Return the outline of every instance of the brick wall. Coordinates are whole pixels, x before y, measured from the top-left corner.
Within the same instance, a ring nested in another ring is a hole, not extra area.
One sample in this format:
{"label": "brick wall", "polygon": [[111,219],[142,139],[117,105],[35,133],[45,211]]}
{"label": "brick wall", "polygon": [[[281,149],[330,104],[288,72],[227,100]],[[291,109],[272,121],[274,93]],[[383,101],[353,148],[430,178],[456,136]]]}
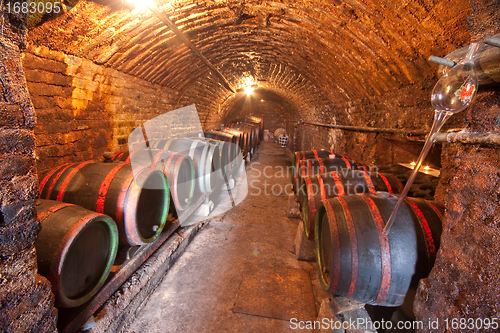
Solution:
{"label": "brick wall", "polygon": [[34,243],[40,226],[35,213],[34,200],[38,194],[34,154],[35,142],[34,131],[35,121],[34,110],[27,91],[21,59],[21,50],[25,45],[25,18],[1,12],[2,18],[2,35],[0,45],[0,92],[2,97],[0,101],[0,332],[54,332],[56,328],[56,312],[49,282],[37,274],[37,261]]}
{"label": "brick wall", "polygon": [[[132,130],[148,120],[174,109],[178,97],[175,91],[96,64],[88,60],[42,47],[30,46],[24,54],[23,60],[29,92],[34,106],[38,124],[35,128],[37,169],[41,179],[52,168],[63,163],[94,159],[101,159],[104,152],[126,149],[128,137]],[[170,132],[174,128],[185,132],[186,124],[180,129],[174,124],[164,124],[163,130]]]}

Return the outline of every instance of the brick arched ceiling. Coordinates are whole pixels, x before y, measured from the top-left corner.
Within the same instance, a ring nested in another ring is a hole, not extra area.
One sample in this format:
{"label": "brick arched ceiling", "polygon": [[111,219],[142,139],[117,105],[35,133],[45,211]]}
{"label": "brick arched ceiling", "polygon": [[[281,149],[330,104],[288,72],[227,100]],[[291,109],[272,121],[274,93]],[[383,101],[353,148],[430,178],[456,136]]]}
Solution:
{"label": "brick arched ceiling", "polygon": [[[430,66],[426,59],[432,54],[442,56],[466,42],[466,19],[470,9],[469,1],[458,0],[222,0],[155,0],[157,4],[236,88],[251,82],[280,95],[291,102],[297,113],[330,109],[348,102],[382,95],[389,91],[434,78],[436,67]],[[111,1],[102,0],[94,2],[81,1],[70,11],[29,31],[30,42],[89,59],[97,63],[177,90],[186,96],[192,88],[210,95],[220,102],[226,100],[229,92],[223,88],[205,65],[147,8],[130,9],[119,0]]]}

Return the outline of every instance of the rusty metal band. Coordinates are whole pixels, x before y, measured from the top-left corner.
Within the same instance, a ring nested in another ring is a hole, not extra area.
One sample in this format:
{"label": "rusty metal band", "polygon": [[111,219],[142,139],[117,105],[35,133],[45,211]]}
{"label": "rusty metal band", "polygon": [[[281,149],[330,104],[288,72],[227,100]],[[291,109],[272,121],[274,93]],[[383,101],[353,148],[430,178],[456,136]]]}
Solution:
{"label": "rusty metal band", "polygon": [[137,153],[137,149],[136,151],[131,152],[125,161],[126,163],[130,163],[131,161],[132,156],[136,154]]}
{"label": "rusty metal band", "polygon": [[57,201],[63,201],[63,198],[67,187],[69,183],[75,174],[82,168],[93,161],[87,161],[78,165],[74,168],[72,169],[59,188],[58,194],[57,197]]}
{"label": "rusty metal band", "polygon": [[322,159],[318,159],[318,161],[320,168],[319,172],[321,173],[325,173],[326,171],[323,160]]}
{"label": "rusty metal band", "polygon": [[161,150],[154,156],[153,161],[151,165],[151,168],[156,168],[157,165],[161,156],[161,155],[165,153],[165,150]]}
{"label": "rusty metal band", "polygon": [[126,162],[120,164],[115,167],[109,172],[108,173],[101,184],[100,187],[98,194],[98,198],[96,204],[96,212],[101,213],[105,212],[104,211],[105,199],[111,183],[114,178],[119,171],[123,166],[129,164]]}
{"label": "rusty metal band", "polygon": [[[119,225],[123,227],[123,230],[126,231],[125,214],[125,203],[129,189],[134,179],[134,171],[132,170],[127,178],[123,182],[122,187],[118,195],[116,209],[116,221]],[[137,175],[148,167],[142,166],[144,167],[139,167],[135,170]],[[128,240],[129,238],[125,231],[124,235]]]}
{"label": "rusty metal band", "polygon": [[441,220],[443,220],[444,217],[442,213],[431,201],[425,200],[430,207],[434,210]]}
{"label": "rusty metal band", "polygon": [[46,175],[42,181],[39,186],[40,192],[41,193],[46,184],[52,175],[58,171],[62,168],[72,163],[66,163],[62,165],[58,167],[57,167],[50,172],[50,173]]}
{"label": "rusty metal band", "polygon": [[352,170],[352,168],[351,164],[348,159],[344,156],[342,156],[342,158],[345,162],[347,168]]}
{"label": "rusty metal band", "polygon": [[302,161],[298,162],[298,167],[295,172],[294,187],[295,185],[297,192],[298,190],[298,184],[299,172],[302,173],[302,168],[306,167],[305,166],[305,161],[300,160]]}
{"label": "rusty metal band", "polygon": [[366,204],[367,204],[376,226],[380,245],[381,262],[382,266],[381,278],[381,282],[378,294],[375,303],[379,304],[383,303],[386,299],[389,293],[391,282],[392,269],[391,264],[392,264],[391,260],[390,245],[388,237],[383,231],[385,224],[380,212],[378,208],[373,199],[363,194],[362,196]]}
{"label": "rusty metal band", "polygon": [[365,171],[360,171],[362,174],[365,180],[365,182],[367,186],[369,193],[376,193],[376,190],[371,178],[370,177]]}
{"label": "rusty metal band", "polygon": [[48,217],[55,212],[67,207],[71,206],[75,206],[74,204],[66,203],[61,203],[50,207],[50,208],[43,212],[38,214],[37,217],[40,223],[41,223]]}
{"label": "rusty metal band", "polygon": [[404,187],[400,180],[393,174],[390,174],[390,176],[395,182],[398,186],[400,191],[400,193],[402,193],[404,189]]}
{"label": "rusty metal band", "polygon": [[50,198],[51,193],[54,186],[57,181],[62,174],[63,173],[70,167],[73,165],[77,164],[75,163],[72,163],[68,164],[59,171],[54,178],[51,183],[47,192],[45,199],[49,200]]}
{"label": "rusty metal band", "polygon": [[389,194],[393,194],[392,186],[391,185],[389,181],[383,174],[379,173],[377,175],[381,177],[381,178],[385,184],[388,192]]}
{"label": "rusty metal band", "polygon": [[337,196],[345,196],[345,193],[343,184],[337,172],[331,172],[332,180],[333,178],[337,191]]}
{"label": "rusty metal band", "polygon": [[120,158],[124,153],[124,151],[119,151],[117,152],[113,155],[112,160],[115,160]]}
{"label": "rusty metal band", "polygon": [[362,162],[357,161],[358,164],[361,164],[359,165],[358,166],[358,170],[364,171],[368,171],[370,169]]}
{"label": "rusty metal band", "polygon": [[407,197],[406,196],[405,201],[409,204],[416,214],[419,220],[425,236],[426,241],[426,245],[428,256],[430,263],[429,269],[431,269],[434,262],[436,258],[436,248],[433,236],[430,227],[426,218],[422,211],[421,211],[413,200]]}
{"label": "rusty metal band", "polygon": [[337,222],[335,212],[329,200],[325,200],[327,201],[323,201],[324,207],[327,214],[330,232],[330,235],[323,235],[323,238],[327,236],[331,237],[331,241],[333,248],[331,249],[333,257],[333,263],[331,279],[329,282],[330,284],[330,290],[334,292],[337,288],[340,280],[341,272],[341,260],[340,237],[339,232],[337,226]]}
{"label": "rusty metal band", "polygon": [[320,192],[321,196],[321,200],[326,200],[326,193],[325,188],[324,181],[321,176],[322,175],[318,174],[317,177],[319,185]]}
{"label": "rusty metal band", "polygon": [[350,242],[351,246],[351,278],[349,290],[345,297],[350,297],[354,293],[357,281],[359,268],[358,247],[357,240],[356,231],[352,215],[346,202],[343,198],[339,197],[338,199],[343,208],[343,213],[345,217],[348,229]]}
{"label": "rusty metal band", "polygon": [[303,180],[306,185],[306,193],[308,206],[307,209],[308,214],[307,215],[307,219],[303,219],[305,220],[303,221],[307,223],[307,235],[310,237],[314,231],[314,226],[310,223],[311,219],[315,220],[314,219],[317,210],[315,200],[314,190],[313,186],[312,181],[309,176],[308,176],[303,179]]}

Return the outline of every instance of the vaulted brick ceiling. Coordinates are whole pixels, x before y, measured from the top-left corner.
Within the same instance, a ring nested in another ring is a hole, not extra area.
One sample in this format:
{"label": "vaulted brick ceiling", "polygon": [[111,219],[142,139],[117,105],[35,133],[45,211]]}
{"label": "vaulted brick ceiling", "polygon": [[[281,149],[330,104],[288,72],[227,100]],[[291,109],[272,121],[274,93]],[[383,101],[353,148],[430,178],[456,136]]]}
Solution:
{"label": "vaulted brick ceiling", "polygon": [[[435,78],[435,68],[425,60],[432,54],[443,56],[467,41],[465,25],[470,6],[467,0],[329,0],[205,0],[155,0],[156,4],[167,14],[213,64],[238,88],[251,81],[291,102],[298,109],[308,104],[319,110],[326,105],[341,106],[348,102],[381,95],[388,91]],[[184,92],[203,82],[202,90],[220,100],[227,98],[229,92],[222,88],[210,71],[159,19],[146,8],[133,9],[123,4],[121,0],[80,1],[71,11],[30,30],[30,42],[86,58],[103,65]]]}

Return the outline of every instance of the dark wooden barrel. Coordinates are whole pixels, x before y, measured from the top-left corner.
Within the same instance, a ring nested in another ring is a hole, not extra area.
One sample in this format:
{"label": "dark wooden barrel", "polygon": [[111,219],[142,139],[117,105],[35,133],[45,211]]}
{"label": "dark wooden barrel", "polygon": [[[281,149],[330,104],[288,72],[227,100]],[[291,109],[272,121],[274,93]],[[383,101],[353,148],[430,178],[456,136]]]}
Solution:
{"label": "dark wooden barrel", "polygon": [[259,132],[258,138],[259,136],[259,141],[261,141],[265,138],[263,138],[264,124],[264,119],[259,117],[253,116],[248,116],[246,119],[247,122],[253,123],[257,124]]}
{"label": "dark wooden barrel", "polygon": [[247,133],[247,154],[249,154],[251,158],[254,154],[258,144],[258,139],[255,126],[252,124],[237,122],[238,123],[234,123],[227,125],[227,127],[233,129],[241,131]]}
{"label": "dark wooden barrel", "polygon": [[178,216],[180,212],[188,208],[193,199],[196,182],[194,165],[192,159],[187,155],[176,152],[154,149],[147,150],[139,150],[131,152],[126,151],[115,153],[113,157],[114,161],[132,162],[133,166],[137,165],[146,166],[162,171],[167,178],[170,191],[170,212],[174,208]]}
{"label": "dark wooden barrel", "polygon": [[222,180],[222,174],[220,162],[220,154],[218,146],[210,143],[205,142],[195,139],[184,138],[182,139],[169,139],[159,140],[151,143],[153,148],[178,152],[190,156],[194,163],[196,175],[196,181],[198,188],[201,193],[211,193]]}
{"label": "dark wooden barrel", "polygon": [[409,287],[428,275],[434,263],[439,245],[442,228],[443,205],[416,198],[407,198],[398,213],[397,218],[387,236],[382,231],[397,201],[397,196],[382,192],[372,194],[364,194],[333,198],[322,201],[317,211],[315,232],[317,264],[320,282],[323,288],[331,293],[369,304],[394,307],[402,304]]}
{"label": "dark wooden barrel", "polygon": [[358,166],[355,161],[349,160],[344,157],[339,155],[332,158],[325,158],[313,159],[301,160],[295,173],[295,178],[293,183],[295,191],[299,198],[299,189],[301,188],[304,177],[313,175],[318,174],[330,172],[340,172],[345,169],[350,170],[356,170]]}
{"label": "dark wooden barrel", "polygon": [[205,131],[204,133],[205,137],[213,139],[227,142],[230,146],[230,158],[231,168],[233,172],[233,175],[236,175],[237,171],[243,160],[242,152],[240,144],[240,140],[241,136],[237,134],[232,134],[227,132],[217,131]]}
{"label": "dark wooden barrel", "polygon": [[49,200],[36,200],[36,207],[39,220],[41,224],[41,230],[35,243],[37,255],[39,273],[48,278],[51,283],[57,306],[68,308],[82,305],[95,295],[105,282],[110,272],[117,253],[119,239],[117,226],[109,216],[93,212],[76,205]]}
{"label": "dark wooden barrel", "polygon": [[378,191],[388,192],[390,194],[400,194],[403,186],[393,174],[371,173],[367,173],[363,171],[346,169],[346,172],[333,172],[308,176],[303,179],[302,187],[299,191],[299,203],[301,204],[302,218],[306,235],[309,239],[314,240],[315,235],[314,232],[316,211],[321,201],[332,198],[364,193],[375,193]]}
{"label": "dark wooden barrel", "polygon": [[153,241],[161,232],[165,225],[169,208],[169,189],[167,179],[162,172],[146,167],[137,168],[133,171],[131,163],[85,161],[87,162],[66,164],[52,170],[43,180],[40,185],[41,199],[54,200],[76,204],[93,211],[111,216],[117,223],[119,230],[121,243],[132,245],[142,245]]}
{"label": "dark wooden barrel", "polygon": [[196,138],[196,139],[215,145],[219,148],[220,157],[220,166],[223,178],[224,179],[230,179],[233,171],[233,161],[231,160],[232,156],[231,149],[231,143],[225,141],[209,138]]}
{"label": "dark wooden barrel", "polygon": [[222,129],[223,132],[238,136],[238,140],[240,149],[241,149],[242,157],[244,159],[246,158],[249,152],[250,147],[249,146],[248,134],[247,132],[234,129],[225,127],[227,128]]}
{"label": "dark wooden barrel", "polygon": [[312,159],[329,158],[330,156],[333,158],[342,156],[338,155],[328,150],[322,149],[320,150],[300,151],[296,151],[293,158],[292,162],[291,177],[291,183],[294,184],[296,177],[296,170],[298,169],[300,161],[308,159]]}

